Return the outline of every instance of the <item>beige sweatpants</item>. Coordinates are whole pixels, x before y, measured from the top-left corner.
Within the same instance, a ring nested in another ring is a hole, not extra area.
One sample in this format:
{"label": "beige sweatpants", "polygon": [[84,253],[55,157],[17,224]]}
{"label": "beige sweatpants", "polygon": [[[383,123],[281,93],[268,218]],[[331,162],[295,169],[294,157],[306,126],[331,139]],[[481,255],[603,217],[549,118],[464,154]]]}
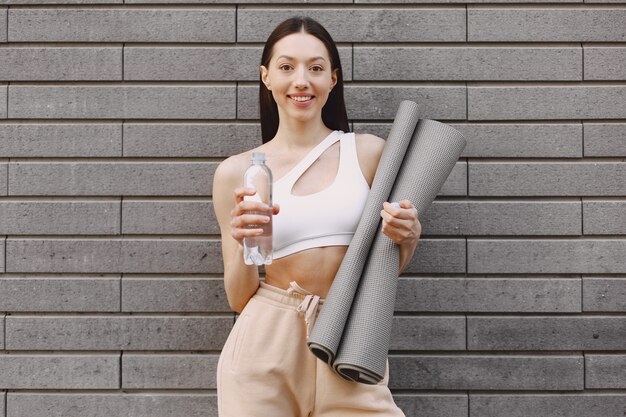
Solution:
{"label": "beige sweatpants", "polygon": [[308,334],[324,300],[302,288],[293,282],[289,291],[261,282],[260,286],[238,317],[219,357],[217,368],[217,388],[219,417],[344,417],[353,416],[406,417],[395,403],[388,387],[389,375],[389,365],[388,360],[384,378],[378,385],[369,385],[348,381],[339,376],[325,363],[312,354],[306,344]]}

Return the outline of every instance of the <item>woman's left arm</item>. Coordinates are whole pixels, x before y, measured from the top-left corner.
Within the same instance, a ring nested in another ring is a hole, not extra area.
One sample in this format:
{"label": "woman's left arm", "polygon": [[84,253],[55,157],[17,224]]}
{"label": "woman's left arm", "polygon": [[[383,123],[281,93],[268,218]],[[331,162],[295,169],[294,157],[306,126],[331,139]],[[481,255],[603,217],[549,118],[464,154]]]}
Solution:
{"label": "woman's left arm", "polygon": [[388,202],[383,202],[383,210],[381,210],[381,216],[383,220],[382,230],[384,234],[400,246],[400,274],[403,273],[412,258],[421,234],[421,225],[418,218],[417,210],[410,201],[405,199],[399,202],[400,207],[394,207]]}

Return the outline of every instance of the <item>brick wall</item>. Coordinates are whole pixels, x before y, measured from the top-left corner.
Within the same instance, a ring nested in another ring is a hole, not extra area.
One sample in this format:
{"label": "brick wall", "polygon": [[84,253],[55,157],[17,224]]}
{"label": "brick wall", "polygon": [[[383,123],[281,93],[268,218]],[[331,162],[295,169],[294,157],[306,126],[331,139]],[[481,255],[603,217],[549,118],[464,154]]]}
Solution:
{"label": "brick wall", "polygon": [[513,3],[505,0],[483,3],[441,2],[335,1],[226,2],[197,0],[189,3],[100,0],[0,0],[0,272],[0,417],[183,417],[216,416],[215,372],[218,356],[235,318],[226,303],[218,226],[213,214],[211,191],[213,173],[220,160],[260,144],[256,72],[264,39],[278,22],[296,13],[311,15],[325,25],[338,43],[346,77],[346,99],[353,130],[386,136],[400,100],[418,101],[425,117],[454,125],[467,136],[468,145],[430,211],[422,215],[423,235],[415,257],[400,280],[390,357],[392,393],[408,417],[622,417],[626,414],[626,25],[625,0],[598,2]]}

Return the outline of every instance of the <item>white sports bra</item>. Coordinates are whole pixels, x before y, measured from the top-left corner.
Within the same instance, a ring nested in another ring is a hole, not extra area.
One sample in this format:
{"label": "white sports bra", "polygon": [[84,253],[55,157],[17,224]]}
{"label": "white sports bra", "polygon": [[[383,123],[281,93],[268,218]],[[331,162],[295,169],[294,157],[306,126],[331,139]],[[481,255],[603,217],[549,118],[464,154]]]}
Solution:
{"label": "white sports bra", "polygon": [[[273,259],[277,259],[302,250],[315,247],[343,245],[349,245],[360,220],[370,189],[358,163],[354,132],[346,133],[340,130],[335,130],[314,148],[295,166],[285,175],[273,183],[273,202],[280,206],[280,212],[273,217]],[[333,183],[321,191],[306,195],[291,195],[291,189],[297,180],[317,159],[329,147],[340,139],[340,158],[338,171]]]}

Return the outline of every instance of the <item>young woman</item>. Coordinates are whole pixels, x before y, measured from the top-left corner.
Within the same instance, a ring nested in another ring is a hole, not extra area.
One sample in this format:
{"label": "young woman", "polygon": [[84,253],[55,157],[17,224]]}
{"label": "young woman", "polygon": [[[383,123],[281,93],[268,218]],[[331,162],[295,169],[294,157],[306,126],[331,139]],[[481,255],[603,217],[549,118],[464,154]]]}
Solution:
{"label": "young woman", "polygon": [[[240,313],[220,355],[217,372],[218,409],[220,417],[284,417],[405,416],[394,402],[388,387],[388,363],[383,381],[376,386],[346,381],[310,352],[306,343],[311,326],[318,314],[360,219],[385,142],[375,135],[350,133],[343,95],[343,76],[337,48],[328,32],[316,20],[295,16],[279,24],[270,35],[263,51],[260,68],[260,109],[263,144],[255,149],[228,158],[218,165],[213,182],[214,209],[221,229],[225,289],[230,307]],[[404,271],[415,250],[421,231],[416,209],[409,200],[402,200],[397,208],[386,201],[381,209],[382,232],[400,246],[400,272]],[[247,227],[269,221],[269,216],[246,214],[253,209],[273,214],[273,263],[265,266],[265,282],[259,280],[258,267],[243,262],[243,238],[261,235],[261,229]],[[251,151],[264,151],[273,174],[274,207],[264,207],[260,202],[244,201],[244,196],[254,194],[254,190],[243,187],[243,175],[250,162]]]}

